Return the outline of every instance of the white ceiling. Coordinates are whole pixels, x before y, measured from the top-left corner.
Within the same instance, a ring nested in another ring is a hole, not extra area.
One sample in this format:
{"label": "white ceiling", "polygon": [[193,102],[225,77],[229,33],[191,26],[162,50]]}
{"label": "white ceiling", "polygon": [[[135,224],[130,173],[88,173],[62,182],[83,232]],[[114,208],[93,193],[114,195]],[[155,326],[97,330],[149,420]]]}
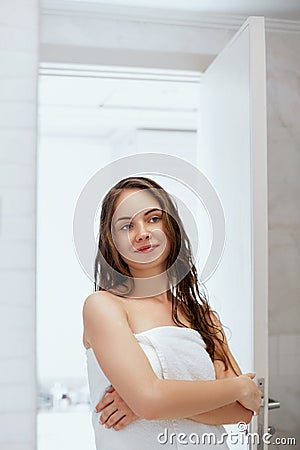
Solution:
{"label": "white ceiling", "polygon": [[272,18],[292,20],[300,20],[300,0],[73,0],[82,3],[111,5],[139,7],[164,9],[175,10],[195,11],[205,14],[247,15],[261,15]]}

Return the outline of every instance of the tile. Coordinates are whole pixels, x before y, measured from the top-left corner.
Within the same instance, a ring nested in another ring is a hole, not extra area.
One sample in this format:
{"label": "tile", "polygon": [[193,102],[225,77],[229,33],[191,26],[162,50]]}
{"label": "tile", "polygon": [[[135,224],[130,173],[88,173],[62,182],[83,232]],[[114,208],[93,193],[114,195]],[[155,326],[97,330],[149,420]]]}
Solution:
{"label": "tile", "polygon": [[[16,305],[21,304],[21,305],[32,306],[34,302],[35,289],[36,279],[36,273],[35,269],[29,270],[25,270],[19,269],[14,268],[13,270],[6,270],[0,271],[0,283],[1,289],[0,304],[7,304],[9,305],[13,303]],[[18,283],[22,290],[22,295],[20,295],[20,291],[15,289],[16,279]]]}
{"label": "tile", "polygon": [[300,375],[300,335],[280,335],[278,338],[279,371],[279,376],[293,376]]}
{"label": "tile", "polygon": [[292,227],[288,230],[280,226],[269,229],[269,333],[273,335],[299,334],[299,321],[298,319],[300,310],[299,299],[299,276],[296,267],[300,267],[300,233],[297,232],[297,228],[293,229]]}
{"label": "tile", "polygon": [[31,269],[35,268],[36,264],[35,244],[35,240],[29,241],[17,241],[7,242],[2,239],[0,241],[0,269],[10,270],[27,269]]}
{"label": "tile", "polygon": [[[270,376],[270,397],[279,401],[280,401],[280,409],[269,411],[269,424],[275,426],[276,430],[276,436],[289,437],[295,437],[297,442],[299,442],[300,436],[299,395],[300,397],[299,375],[284,375],[275,377]],[[290,448],[296,448],[294,446]]]}
{"label": "tile", "polygon": [[9,77],[13,79],[23,79],[28,80],[30,86],[31,86],[33,77],[37,78],[38,62],[38,55],[34,52],[16,51],[0,50],[0,58],[1,62],[0,69],[0,79],[5,78],[6,79]]}
{"label": "tile", "polygon": [[9,359],[0,359],[0,388],[4,388],[4,386],[9,385],[18,385],[26,383],[31,384],[35,376],[35,364],[33,360],[30,362],[27,357],[20,357],[16,358],[12,357]]}
{"label": "tile", "polygon": [[29,30],[36,30],[37,28],[39,17],[39,4],[38,0],[1,0],[0,6],[0,10],[1,22],[2,26],[6,27],[8,26],[13,29],[18,28]]}
{"label": "tile", "polygon": [[269,373],[273,376],[278,374],[278,337],[273,335],[269,337]]}
{"label": "tile", "polygon": [[[20,181],[22,187],[18,186],[19,182],[16,182],[14,187],[12,181],[7,180],[11,183],[11,186],[1,188],[1,212],[3,221],[10,219],[20,219],[25,216],[28,218],[34,217],[36,197],[35,183],[29,178],[34,175],[35,169],[32,167],[24,167],[16,165],[14,166],[14,170],[10,170],[12,166],[2,165],[4,174],[5,166],[10,173],[16,177],[23,172],[23,180]],[[27,183],[28,187],[24,187]],[[1,235],[1,229],[0,231],[0,237]],[[4,180],[5,184],[7,181]],[[21,224],[19,228],[21,229]],[[11,224],[13,226],[12,221]]]}
{"label": "tile", "polygon": [[[26,305],[16,304],[18,305],[10,304],[0,304],[0,325],[1,333],[5,334],[7,330],[16,329],[19,331],[24,330],[29,330],[34,328],[35,323],[34,306],[34,295],[32,295],[32,309]],[[20,293],[23,291],[19,290],[19,295],[23,295]]]}
{"label": "tile", "polygon": [[286,354],[293,355],[296,357],[300,357],[300,335],[280,335],[278,336],[279,340],[279,354]]}
{"label": "tile", "polygon": [[18,130],[18,132],[15,130],[4,130],[0,128],[0,140],[1,144],[0,153],[0,164],[16,164],[28,166],[34,166],[36,163],[36,156],[37,138],[35,130]]}
{"label": "tile", "polygon": [[30,28],[12,25],[8,25],[6,26],[0,26],[0,50],[12,51],[16,51],[35,52],[35,45],[37,30]]}
{"label": "tile", "polygon": [[0,86],[0,102],[11,102],[15,101],[20,102],[32,102],[36,100],[36,90],[35,92],[36,81],[34,77],[28,79],[24,78],[12,78],[2,78]]}
{"label": "tile", "polygon": [[12,103],[8,102],[2,102],[0,106],[0,121],[2,129],[16,129],[16,133],[18,129],[37,129],[36,116],[37,105],[34,101],[26,103],[21,103],[17,102]]}
{"label": "tile", "polygon": [[34,383],[34,377],[29,382],[20,384],[5,385],[0,386],[0,394],[1,400],[0,409],[0,413],[13,413],[18,411],[18,415],[23,412],[25,413],[30,410],[35,402],[37,402],[37,392]]}
{"label": "tile", "polygon": [[4,442],[5,446],[6,444],[5,450],[10,450],[10,445],[13,444],[16,446],[18,444],[22,445],[35,442],[35,428],[36,414],[35,410],[32,409],[27,412],[21,413],[16,411],[12,413],[0,413],[0,449]]}
{"label": "tile", "polygon": [[[1,193],[3,197],[5,195],[5,191],[2,191],[2,188],[18,189],[23,188],[29,188],[33,189],[35,186],[36,174],[36,170],[34,166],[25,166],[14,164],[0,164],[0,181]],[[35,197],[31,194],[32,201]],[[14,194],[7,194],[13,196],[13,195]]]}
{"label": "tile", "polygon": [[25,241],[30,240],[34,242],[36,238],[35,225],[36,220],[34,214],[26,215],[26,213],[21,215],[15,215],[15,217],[3,217],[0,221],[0,238],[4,238],[6,240],[11,242],[16,241]]}
{"label": "tile", "polygon": [[21,330],[10,330],[3,333],[2,340],[0,347],[0,359],[3,361],[11,359],[19,358],[29,358],[30,364],[33,362],[36,351],[35,346],[35,341],[34,328],[28,330],[25,329]]}

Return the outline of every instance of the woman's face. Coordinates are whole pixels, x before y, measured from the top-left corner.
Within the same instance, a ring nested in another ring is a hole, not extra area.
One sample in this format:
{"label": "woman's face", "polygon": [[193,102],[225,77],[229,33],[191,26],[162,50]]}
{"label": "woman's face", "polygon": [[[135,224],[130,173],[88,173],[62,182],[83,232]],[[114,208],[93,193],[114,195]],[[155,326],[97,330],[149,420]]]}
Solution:
{"label": "woman's face", "polygon": [[168,238],[162,220],[163,213],[159,203],[148,189],[125,189],[119,196],[116,202],[115,210],[112,218],[111,229],[116,248],[131,270],[149,269],[158,268],[157,272],[160,273],[165,270],[165,262],[170,250]]}

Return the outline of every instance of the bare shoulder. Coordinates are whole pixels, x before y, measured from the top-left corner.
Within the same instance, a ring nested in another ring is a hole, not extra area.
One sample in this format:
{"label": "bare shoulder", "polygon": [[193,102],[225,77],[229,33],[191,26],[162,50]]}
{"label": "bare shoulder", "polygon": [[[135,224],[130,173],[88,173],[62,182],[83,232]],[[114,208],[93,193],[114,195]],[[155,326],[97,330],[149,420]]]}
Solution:
{"label": "bare shoulder", "polygon": [[85,348],[93,347],[93,340],[98,339],[101,332],[110,324],[111,328],[117,323],[125,329],[129,329],[128,316],[123,304],[117,296],[105,291],[97,291],[87,297],[84,303],[82,312],[83,320],[83,344]]}
{"label": "bare shoulder", "polygon": [[83,306],[83,318],[86,319],[91,315],[96,314],[111,314],[122,315],[126,317],[127,314],[122,301],[115,295],[107,291],[98,291],[89,295],[86,299]]}

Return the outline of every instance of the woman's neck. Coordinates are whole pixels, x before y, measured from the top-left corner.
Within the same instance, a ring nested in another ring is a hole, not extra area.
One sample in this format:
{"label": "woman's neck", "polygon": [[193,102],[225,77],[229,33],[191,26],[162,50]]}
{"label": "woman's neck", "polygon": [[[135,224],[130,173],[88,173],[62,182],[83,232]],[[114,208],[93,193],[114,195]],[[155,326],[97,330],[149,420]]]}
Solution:
{"label": "woman's neck", "polygon": [[[135,277],[133,279],[134,283],[134,287],[130,293],[130,297],[137,298],[144,298],[155,297],[159,296],[163,298],[163,297],[167,297],[167,293],[169,291],[170,287],[168,278],[165,272],[149,277],[145,278]],[[166,295],[161,295],[165,293]]]}

